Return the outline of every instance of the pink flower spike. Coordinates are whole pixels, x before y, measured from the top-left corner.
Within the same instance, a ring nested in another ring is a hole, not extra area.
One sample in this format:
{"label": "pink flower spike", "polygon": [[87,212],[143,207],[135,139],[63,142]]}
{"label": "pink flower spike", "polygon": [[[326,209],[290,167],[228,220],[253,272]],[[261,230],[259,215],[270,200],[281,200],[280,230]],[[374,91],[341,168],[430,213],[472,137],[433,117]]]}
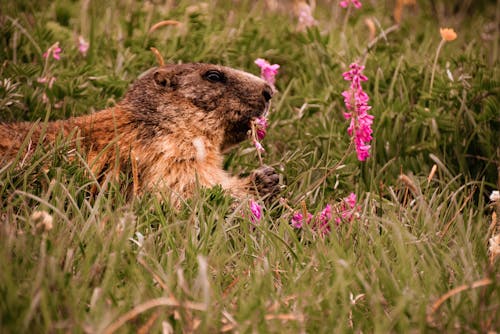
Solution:
{"label": "pink flower spike", "polygon": [[280,68],[280,65],[276,64],[271,65],[269,62],[264,59],[260,58],[259,58],[255,60],[255,64],[260,67],[261,71],[261,78],[274,88],[275,78],[275,77],[278,73],[278,69]]}
{"label": "pink flower spike", "polygon": [[317,25],[318,23],[314,18],[312,14],[312,9],[309,5],[304,2],[299,2],[297,3],[298,9],[297,7],[298,17],[298,28],[297,26],[298,31],[303,31],[307,28],[312,27]]}
{"label": "pink flower spike", "polygon": [[62,49],[60,47],[56,47],[53,51],[53,58],[57,60],[60,60],[60,54],[62,51]]}
{"label": "pink flower spike", "polygon": [[253,200],[250,200],[250,208],[252,215],[250,218],[250,220],[254,223],[256,223],[260,221],[262,217],[262,208],[258,203]]}
{"label": "pink flower spike", "polygon": [[56,77],[49,77],[51,78],[45,77],[41,77],[37,79],[37,80],[38,83],[42,83],[47,84],[48,88],[50,89],[52,88],[54,83],[56,79]]}
{"label": "pink flower spike", "polygon": [[79,36],[78,41],[78,49],[80,53],[84,56],[86,56],[87,52],[89,48],[89,43],[81,36]]}
{"label": "pink flower spike", "polygon": [[356,205],[356,201],[357,199],[356,194],[352,193],[349,196],[344,199],[344,201],[351,207],[349,208],[354,208]]}
{"label": "pink flower spike", "polygon": [[327,204],[326,206],[320,213],[315,220],[313,227],[315,229],[319,231],[324,235],[329,234],[331,230],[331,228],[329,222],[332,218],[332,209],[330,204]]}
{"label": "pink flower spike", "polygon": [[362,7],[362,5],[361,1],[357,0],[346,0],[344,1],[340,1],[339,5],[344,8],[346,8],[350,5],[348,4],[351,3],[355,6],[354,7],[358,9]]}
{"label": "pink flower spike", "polygon": [[[296,212],[293,216],[291,222],[293,227],[298,229],[302,228],[304,221],[304,219],[302,213],[298,212]],[[307,218],[305,222],[308,224],[309,224],[313,217],[313,215],[309,213],[307,213]]]}
{"label": "pink flower spike", "polygon": [[357,153],[358,160],[365,161],[370,155],[370,150],[371,146],[369,144],[372,139],[372,127],[374,116],[367,113],[372,107],[368,105],[369,97],[363,90],[361,83],[368,80],[366,76],[362,74],[364,67],[356,63],[353,63],[349,66],[350,70],[342,74],[344,79],[351,82],[350,89],[341,93],[344,98],[345,107],[350,112],[344,112],[343,114],[346,119],[350,120],[350,124],[347,130],[348,134],[352,137],[355,145],[355,149]]}
{"label": "pink flower spike", "polygon": [[265,116],[264,116],[257,118],[255,121],[256,128],[256,132],[258,140],[262,140],[266,136],[266,132],[268,124],[267,119]]}
{"label": "pink flower spike", "polygon": [[328,221],[332,218],[331,205],[329,204],[327,204],[325,208],[325,209],[322,210],[318,218],[318,219],[322,226],[328,223]]}
{"label": "pink flower spike", "polygon": [[42,54],[43,58],[48,58],[51,54],[53,58],[57,60],[60,60],[60,54],[62,51],[62,50],[59,46],[59,42],[57,42],[51,46],[45,53]]}
{"label": "pink flower spike", "polygon": [[337,226],[344,222],[351,222],[355,219],[358,219],[360,216],[359,211],[361,210],[360,206],[356,205],[357,198],[355,194],[351,193],[350,195],[344,198],[340,204],[340,208],[335,212],[339,215],[335,219]]}

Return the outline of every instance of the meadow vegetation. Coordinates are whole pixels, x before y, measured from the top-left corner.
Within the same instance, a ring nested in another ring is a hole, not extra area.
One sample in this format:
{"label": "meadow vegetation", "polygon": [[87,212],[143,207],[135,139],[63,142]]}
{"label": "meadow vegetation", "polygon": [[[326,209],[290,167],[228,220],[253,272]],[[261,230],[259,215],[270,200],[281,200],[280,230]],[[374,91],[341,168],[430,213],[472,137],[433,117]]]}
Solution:
{"label": "meadow vegetation", "polygon": [[[190,62],[218,63],[258,74],[257,57],[280,65],[262,160],[280,171],[285,185],[280,200],[264,209],[261,220],[253,223],[247,202],[236,203],[219,188],[201,189],[177,211],[152,193],[127,198],[122,186],[133,181],[126,175],[99,183],[86,164],[83,152],[74,152],[69,159],[65,137],[50,147],[38,147],[33,157],[18,156],[15,163],[0,167],[0,333],[74,332],[299,333],[477,332],[500,331],[499,259],[488,250],[491,237],[499,232],[500,202],[490,203],[491,192],[499,189],[500,159],[499,45],[500,3],[492,1],[397,1],[365,0],[361,8],[342,8],[337,0],[316,0],[312,13],[318,24],[301,30],[291,1],[113,1],[77,0],[37,1],[19,0],[0,3],[0,121],[47,121],[87,114],[116,104],[134,78],[158,63],[150,48],[157,48],[167,63]],[[343,93],[350,85],[342,76],[352,62],[363,64],[368,81],[362,83],[374,115],[371,157],[360,163],[348,137]],[[337,224],[331,219],[331,233],[323,233],[307,223],[299,230],[290,225],[294,212],[319,213],[328,203],[336,207],[351,193],[357,194],[356,218]],[[229,154],[223,167],[237,174],[255,169],[259,163],[250,140]],[[436,64],[432,88],[430,84],[441,27],[453,27],[459,37],[443,45]],[[60,60],[42,55],[58,41]],[[148,32],[152,25],[165,19],[181,22]],[[402,3],[399,26],[394,25],[394,8]],[[87,51],[79,50],[79,35],[90,45]]]}

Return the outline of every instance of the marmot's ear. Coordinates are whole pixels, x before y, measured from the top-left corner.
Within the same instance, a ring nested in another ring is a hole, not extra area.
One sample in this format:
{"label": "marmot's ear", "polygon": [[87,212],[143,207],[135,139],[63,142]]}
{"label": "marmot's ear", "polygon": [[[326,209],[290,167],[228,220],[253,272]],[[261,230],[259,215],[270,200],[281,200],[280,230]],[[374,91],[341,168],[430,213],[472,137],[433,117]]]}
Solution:
{"label": "marmot's ear", "polygon": [[167,69],[163,68],[160,68],[154,71],[153,77],[156,84],[163,87],[167,87],[171,86],[171,82],[170,78],[171,74]]}

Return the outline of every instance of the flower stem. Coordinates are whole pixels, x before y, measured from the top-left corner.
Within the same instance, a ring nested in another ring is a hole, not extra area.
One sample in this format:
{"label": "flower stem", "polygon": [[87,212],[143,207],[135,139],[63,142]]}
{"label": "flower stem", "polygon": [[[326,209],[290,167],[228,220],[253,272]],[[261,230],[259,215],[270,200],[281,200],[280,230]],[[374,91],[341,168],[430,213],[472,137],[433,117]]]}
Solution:
{"label": "flower stem", "polygon": [[351,11],[351,3],[349,3],[346,14],[344,20],[342,30],[343,33],[345,33],[346,27],[348,23],[348,21]]}
{"label": "flower stem", "polygon": [[430,81],[429,94],[433,93],[432,92],[433,85],[435,72],[438,58],[439,55],[443,45],[444,45],[446,41],[443,38],[438,46],[432,69],[431,79]]}
{"label": "flower stem", "polygon": [[[255,122],[252,122],[251,127],[251,131],[252,141],[255,143],[257,140],[257,132]],[[259,149],[256,149],[260,166],[262,167],[264,165],[261,153]]]}

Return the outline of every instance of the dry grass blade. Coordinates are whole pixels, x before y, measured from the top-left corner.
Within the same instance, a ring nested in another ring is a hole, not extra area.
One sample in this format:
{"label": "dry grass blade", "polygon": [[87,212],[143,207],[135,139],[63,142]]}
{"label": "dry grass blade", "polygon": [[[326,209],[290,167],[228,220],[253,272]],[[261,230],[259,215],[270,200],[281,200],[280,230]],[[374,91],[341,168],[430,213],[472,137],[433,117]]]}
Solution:
{"label": "dry grass blade", "polygon": [[369,35],[368,39],[369,41],[373,41],[375,39],[376,35],[376,29],[375,24],[372,18],[366,18],[364,21],[365,25],[367,26],[369,31]]}
{"label": "dry grass blade", "polygon": [[399,179],[402,183],[404,183],[409,190],[416,196],[418,195],[418,190],[413,181],[411,178],[404,174],[400,174]]}
{"label": "dry grass blade", "polygon": [[438,168],[436,163],[435,165],[434,163],[433,167],[432,167],[427,179],[428,183],[432,180]]}
{"label": "dry grass blade", "polygon": [[227,324],[222,326],[220,330],[221,333],[230,332],[228,331],[233,331],[236,327],[236,325],[235,325],[231,323],[232,324]]}
{"label": "dry grass blade", "polygon": [[434,323],[434,314],[446,300],[459,293],[469,289],[473,289],[491,284],[493,282],[490,278],[485,278],[480,280],[476,281],[469,285],[467,284],[462,285],[449,291],[433,303],[427,316],[427,323]]}
{"label": "dry grass blade", "polygon": [[154,54],[156,58],[159,65],[160,66],[164,66],[164,60],[162,56],[158,50],[156,48],[152,47],[150,49]]}
{"label": "dry grass blade", "polygon": [[304,319],[303,315],[299,314],[292,314],[288,313],[290,314],[270,314],[265,316],[265,319],[268,320],[273,320],[275,319],[285,321],[297,321],[302,322]]}
{"label": "dry grass blade", "polygon": [[239,282],[240,278],[238,277],[236,277],[225,289],[223,293],[223,297],[226,297],[230,292],[235,285]]}
{"label": "dry grass blade", "polygon": [[115,321],[105,328],[103,332],[105,334],[112,334],[127,322],[131,320],[150,309],[161,306],[180,307],[194,310],[205,311],[206,309],[205,305],[199,303],[187,302],[180,303],[176,300],[172,298],[168,297],[162,297],[160,298],[154,299],[138,305],[131,310],[121,316]]}
{"label": "dry grass blade", "polygon": [[161,21],[155,24],[149,29],[148,33],[152,33],[153,32],[159,28],[165,26],[177,26],[181,24],[181,22],[174,20],[163,20],[165,21]]}
{"label": "dry grass blade", "polygon": [[161,310],[156,310],[146,322],[145,324],[138,329],[137,334],[146,334],[151,332],[151,329],[155,322],[159,316],[161,312]]}

